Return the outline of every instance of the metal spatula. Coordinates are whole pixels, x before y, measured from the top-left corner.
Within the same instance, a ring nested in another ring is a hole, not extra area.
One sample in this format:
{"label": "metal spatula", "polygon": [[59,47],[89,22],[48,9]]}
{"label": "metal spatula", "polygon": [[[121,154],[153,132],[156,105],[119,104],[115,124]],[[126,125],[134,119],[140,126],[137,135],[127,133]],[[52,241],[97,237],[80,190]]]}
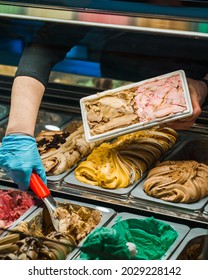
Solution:
{"label": "metal spatula", "polygon": [[56,203],[51,194],[50,191],[39,176],[39,175],[34,172],[33,171],[30,180],[30,187],[37,197],[42,199],[44,202],[48,210],[54,227],[57,232],[59,229],[59,220],[54,216],[54,212],[56,209],[57,208]]}

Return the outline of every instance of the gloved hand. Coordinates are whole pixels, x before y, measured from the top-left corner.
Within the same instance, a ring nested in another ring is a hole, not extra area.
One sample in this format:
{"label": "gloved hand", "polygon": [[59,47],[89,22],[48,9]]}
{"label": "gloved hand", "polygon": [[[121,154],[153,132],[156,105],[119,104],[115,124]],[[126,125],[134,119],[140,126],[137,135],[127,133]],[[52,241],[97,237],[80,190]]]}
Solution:
{"label": "gloved hand", "polygon": [[16,134],[10,134],[12,135],[5,136],[2,140],[2,145],[0,149],[0,167],[6,172],[8,176],[12,178],[14,182],[18,185],[19,189],[23,190],[27,190],[29,187],[31,174],[33,170],[41,177],[45,184],[47,183],[45,170],[43,165],[38,151],[36,142],[35,138],[26,135]]}

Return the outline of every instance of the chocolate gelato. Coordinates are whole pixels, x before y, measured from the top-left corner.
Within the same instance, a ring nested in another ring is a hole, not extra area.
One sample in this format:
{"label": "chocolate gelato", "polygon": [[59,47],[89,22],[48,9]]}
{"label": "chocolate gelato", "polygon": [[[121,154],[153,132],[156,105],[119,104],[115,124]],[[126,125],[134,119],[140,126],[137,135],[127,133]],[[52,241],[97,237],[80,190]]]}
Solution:
{"label": "chocolate gelato", "polygon": [[180,203],[191,203],[196,202],[207,196],[208,196],[208,166],[202,163],[194,161],[170,161],[163,161],[154,168],[150,170],[146,179],[143,185],[143,189],[146,194],[166,201]]}
{"label": "chocolate gelato", "polygon": [[47,175],[58,175],[69,169],[73,166],[85,156],[89,154],[93,149],[96,146],[102,142],[88,143],[85,138],[82,124],[76,128],[76,130],[72,132],[66,130],[57,132],[51,131],[42,131],[36,138],[38,149],[40,153],[42,161],[46,171]]}
{"label": "chocolate gelato", "polygon": [[80,242],[98,225],[101,220],[101,214],[98,210],[76,205],[64,203],[59,203],[57,211],[57,215],[60,221],[59,232],[55,231],[50,218],[47,208],[45,208],[41,211],[29,221],[25,221],[21,222],[13,229],[14,233],[8,235],[0,239],[0,259],[10,259],[14,260],[21,259],[34,260],[43,259],[47,260],[54,259],[66,259],[68,254],[73,251]]}

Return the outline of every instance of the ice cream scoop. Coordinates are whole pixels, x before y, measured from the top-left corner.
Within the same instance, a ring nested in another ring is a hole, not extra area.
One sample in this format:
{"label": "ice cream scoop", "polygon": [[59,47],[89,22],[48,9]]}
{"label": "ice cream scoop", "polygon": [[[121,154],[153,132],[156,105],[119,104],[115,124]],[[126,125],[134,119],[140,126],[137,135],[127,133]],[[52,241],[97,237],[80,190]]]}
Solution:
{"label": "ice cream scoop", "polygon": [[54,214],[57,208],[56,203],[51,194],[49,189],[48,188],[39,176],[39,175],[34,172],[33,171],[30,180],[30,187],[37,197],[42,199],[46,206],[50,214],[51,219],[54,227],[57,232],[59,229],[59,221]]}

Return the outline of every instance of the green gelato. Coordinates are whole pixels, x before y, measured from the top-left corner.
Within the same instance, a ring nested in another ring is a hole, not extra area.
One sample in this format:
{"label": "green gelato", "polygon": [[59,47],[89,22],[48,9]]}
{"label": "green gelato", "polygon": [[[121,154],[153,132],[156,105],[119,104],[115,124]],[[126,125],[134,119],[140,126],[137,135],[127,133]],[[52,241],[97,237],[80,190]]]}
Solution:
{"label": "green gelato", "polygon": [[87,237],[81,248],[82,253],[80,255],[79,259],[84,260],[103,260],[124,259],[157,260],[162,258],[177,238],[178,234],[169,224],[152,218],[140,219],[129,219],[117,222],[112,228],[102,227],[95,230]]}

